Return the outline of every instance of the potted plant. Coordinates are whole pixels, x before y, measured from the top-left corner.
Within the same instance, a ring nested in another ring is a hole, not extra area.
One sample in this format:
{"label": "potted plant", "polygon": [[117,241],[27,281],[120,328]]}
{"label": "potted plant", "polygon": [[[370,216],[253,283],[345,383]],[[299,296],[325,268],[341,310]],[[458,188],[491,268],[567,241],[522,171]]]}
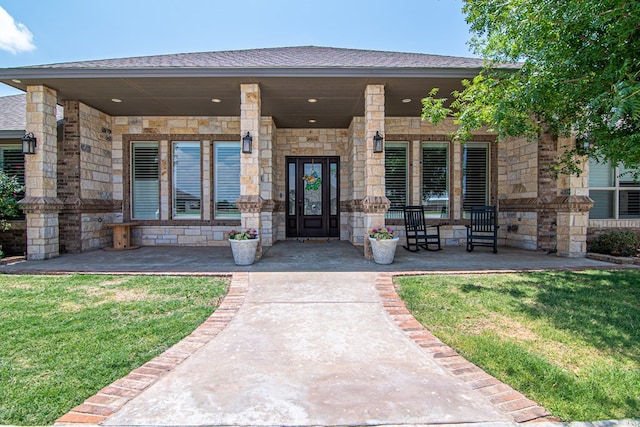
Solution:
{"label": "potted plant", "polygon": [[256,256],[259,239],[257,230],[253,229],[248,229],[244,231],[233,230],[227,234],[230,243],[235,264],[238,265],[250,265],[254,263]]}
{"label": "potted plant", "polygon": [[392,264],[395,254],[396,246],[399,239],[398,237],[394,237],[394,230],[387,227],[373,228],[369,233],[369,239],[373,253],[374,261],[379,264]]}

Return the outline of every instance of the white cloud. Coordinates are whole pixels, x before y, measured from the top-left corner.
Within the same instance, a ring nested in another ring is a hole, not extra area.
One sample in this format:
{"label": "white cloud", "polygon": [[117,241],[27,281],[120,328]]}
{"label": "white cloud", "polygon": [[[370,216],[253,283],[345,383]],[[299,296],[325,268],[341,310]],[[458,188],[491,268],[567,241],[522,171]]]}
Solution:
{"label": "white cloud", "polygon": [[33,35],[24,24],[16,22],[11,15],[8,14],[4,8],[0,7],[0,28],[3,28],[0,32],[0,50],[4,50],[15,54],[21,52],[34,50],[36,48],[33,42]]}

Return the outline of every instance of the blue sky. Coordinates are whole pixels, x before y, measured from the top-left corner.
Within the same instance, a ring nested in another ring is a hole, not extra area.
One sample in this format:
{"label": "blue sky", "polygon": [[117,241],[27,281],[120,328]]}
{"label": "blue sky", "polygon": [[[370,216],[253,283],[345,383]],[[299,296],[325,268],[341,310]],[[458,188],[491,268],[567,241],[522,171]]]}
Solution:
{"label": "blue sky", "polygon": [[[85,60],[176,53],[309,45],[437,54],[457,56],[472,56],[466,43],[469,38],[468,26],[461,11],[462,0],[196,0],[0,0],[0,68]],[[0,96],[21,93],[5,85],[0,84]]]}

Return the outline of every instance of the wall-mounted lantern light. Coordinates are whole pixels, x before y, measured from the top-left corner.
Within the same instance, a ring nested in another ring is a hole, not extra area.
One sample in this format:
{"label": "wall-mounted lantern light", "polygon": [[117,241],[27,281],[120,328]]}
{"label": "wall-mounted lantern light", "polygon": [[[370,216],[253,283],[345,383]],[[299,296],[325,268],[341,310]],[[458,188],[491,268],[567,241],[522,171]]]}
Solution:
{"label": "wall-mounted lantern light", "polygon": [[252,138],[249,132],[247,132],[245,136],[242,139],[242,152],[248,154],[252,153]]}
{"label": "wall-mounted lantern light", "polygon": [[37,140],[33,133],[29,132],[30,133],[25,133],[25,134],[22,138],[22,150],[23,154],[35,154],[35,150],[37,145]]}
{"label": "wall-mounted lantern light", "polygon": [[373,149],[374,153],[382,153],[383,151],[383,138],[377,130],[376,133],[373,138],[373,142],[374,144]]}
{"label": "wall-mounted lantern light", "polygon": [[593,134],[590,133],[584,136],[580,136],[576,138],[576,149],[579,155],[586,155],[593,147],[594,139]]}

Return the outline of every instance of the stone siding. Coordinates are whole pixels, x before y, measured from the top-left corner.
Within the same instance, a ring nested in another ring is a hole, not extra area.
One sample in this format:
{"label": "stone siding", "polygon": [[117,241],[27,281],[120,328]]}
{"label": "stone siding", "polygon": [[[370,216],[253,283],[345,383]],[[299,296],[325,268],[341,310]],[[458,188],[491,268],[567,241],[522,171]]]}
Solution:
{"label": "stone siding", "polygon": [[[536,251],[538,243],[538,213],[534,211],[537,209],[538,185],[538,144],[526,139],[513,139],[499,144],[498,151],[498,190],[501,210],[499,214],[499,221],[501,225],[499,236],[504,239],[506,245]],[[532,211],[519,209],[513,210],[505,208],[513,201],[526,208],[535,209]]]}
{"label": "stone siding", "polygon": [[[349,146],[350,148],[351,132],[346,129],[275,129],[274,157],[273,162],[275,167],[274,173],[274,189],[275,199],[280,209],[274,213],[274,222],[276,226],[274,240],[282,240],[286,238],[285,221],[286,214],[285,209],[287,193],[286,184],[286,165],[285,161],[287,156],[340,156],[340,201],[350,200],[353,193],[351,175]],[[270,176],[269,169],[263,169],[265,175]]]}
{"label": "stone siding", "polygon": [[[161,245],[205,246],[220,245],[228,245],[225,233],[240,227],[240,220],[215,220],[212,213],[213,183],[213,151],[212,144],[217,141],[240,141],[240,117],[162,117],[152,116],[136,117],[114,117],[113,122],[112,144],[113,186],[114,197],[123,201],[123,210],[121,215],[114,217],[114,222],[130,221],[129,181],[130,177],[130,141],[157,141],[159,145],[160,177],[160,221],[149,220],[137,221],[138,225],[131,229],[132,244],[148,246]],[[202,142],[202,220],[180,220],[171,218],[171,205],[172,201],[170,168],[171,164],[171,141],[198,140]]]}

